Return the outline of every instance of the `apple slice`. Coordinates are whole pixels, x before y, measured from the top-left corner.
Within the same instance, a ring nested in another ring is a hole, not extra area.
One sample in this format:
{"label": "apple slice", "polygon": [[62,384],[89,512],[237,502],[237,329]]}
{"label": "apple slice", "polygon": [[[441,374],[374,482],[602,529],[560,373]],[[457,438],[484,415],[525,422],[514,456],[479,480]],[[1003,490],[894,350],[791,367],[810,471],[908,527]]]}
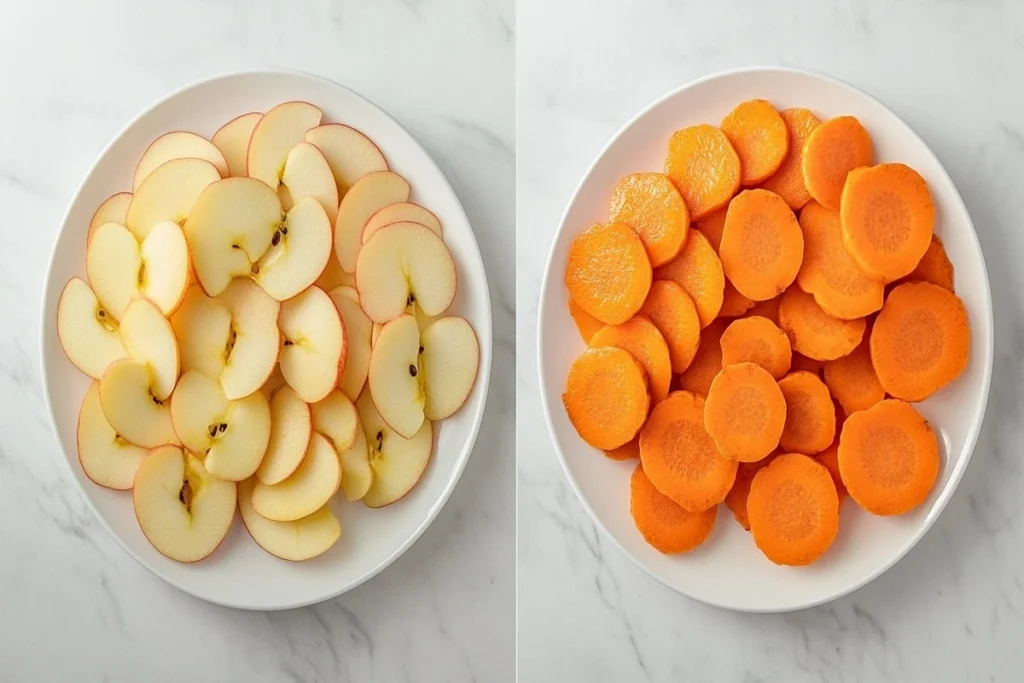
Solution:
{"label": "apple slice", "polygon": [[328,163],[318,148],[307,142],[300,142],[288,153],[280,183],[286,188],[293,203],[297,203],[307,197],[314,197],[321,204],[332,226],[337,215],[339,200],[338,189]]}
{"label": "apple slice", "polygon": [[100,397],[103,414],[114,431],[132,444],[146,448],[179,443],[173,428],[168,403],[159,399],[154,395],[150,370],[146,363],[130,359],[114,361],[106,370],[100,382]]}
{"label": "apple slice", "polygon": [[102,486],[117,490],[127,490],[132,488],[136,471],[146,454],[147,450],[131,444],[117,434],[107,421],[103,413],[100,401],[99,382],[95,380],[86,392],[79,415],[77,433],[77,442],[79,459],[84,472],[94,482]]}
{"label": "apple slice", "polygon": [[180,357],[178,344],[171,324],[162,314],[155,304],[146,299],[135,299],[129,304],[121,321],[120,328],[122,342],[130,357],[134,360],[145,363],[149,370],[153,395],[157,399],[163,401],[170,396],[178,380],[180,368]]}
{"label": "apple slice", "polygon": [[230,312],[216,300],[206,296],[197,284],[188,289],[181,305],[169,318],[180,348],[181,368],[183,372],[195,369],[211,377],[220,377],[225,365],[229,342],[232,336],[232,317]]}
{"label": "apple slice", "polygon": [[338,261],[333,249],[323,272],[317,280],[315,284],[325,291],[329,291],[343,284],[354,288],[355,282],[354,274],[345,272],[341,267]]}
{"label": "apple slice", "polygon": [[336,255],[343,270],[350,273],[355,272],[357,260],[362,244],[362,230],[367,221],[381,209],[391,204],[408,201],[410,189],[408,183],[399,175],[390,171],[376,171],[362,176],[350,189],[341,200],[335,225],[334,244]]}
{"label": "apple slice", "polygon": [[270,376],[260,388],[260,391],[270,400],[280,387],[286,386],[286,382],[280,370],[280,366],[275,364],[274,369]]}
{"label": "apple slice", "polygon": [[253,112],[236,117],[217,130],[211,138],[211,142],[219,149],[226,161],[229,173],[223,177],[244,177],[247,173],[247,152],[253,130],[262,118],[264,114],[257,112]]}
{"label": "apple slice", "polygon": [[412,439],[404,439],[390,428],[380,415],[368,393],[364,392],[357,404],[364,433],[368,442],[370,465],[373,471],[372,483],[362,500],[367,507],[376,508],[388,505],[400,499],[410,491],[423,474],[429,461],[433,446],[432,422],[425,420]]}
{"label": "apple slice", "polygon": [[252,478],[239,484],[238,503],[243,522],[252,539],[267,552],[280,558],[291,561],[304,561],[315,557],[327,551],[340,538],[342,526],[326,504],[312,514],[291,522],[280,522],[268,520],[258,514],[252,506],[251,499],[256,483]]}
{"label": "apple slice", "polygon": [[263,483],[269,485],[277,484],[292,475],[301,464],[309,447],[312,430],[311,412],[309,406],[297,396],[291,388],[285,385],[275,392],[270,401],[270,439],[262,462],[256,472],[257,478]]}
{"label": "apple slice", "polygon": [[356,270],[357,288],[363,310],[371,320],[384,324],[402,314],[408,305],[416,303],[426,316],[438,316],[450,306],[457,289],[456,269],[450,253],[442,240],[428,228],[415,223],[397,223],[379,229],[361,250]]}
{"label": "apple slice", "polygon": [[303,138],[307,131],[319,125],[322,117],[322,110],[306,102],[294,101],[280,104],[268,111],[256,125],[252,132],[247,154],[247,170],[248,176],[262,181],[276,192],[289,153]]}
{"label": "apple slice", "polygon": [[369,451],[366,437],[360,423],[357,428],[354,442],[349,448],[339,453],[342,472],[341,488],[347,501],[351,502],[361,500],[366,494],[373,482],[374,475],[369,460]]}
{"label": "apple slice", "polygon": [[199,159],[177,159],[166,162],[151,172],[135,192],[129,207],[124,225],[141,241],[145,239],[154,225],[162,221],[169,220],[180,225],[188,218],[197,200],[207,187],[220,180],[220,174],[215,166],[207,161]]}
{"label": "apple slice", "polygon": [[198,198],[184,226],[186,237],[191,248],[196,275],[200,284],[209,296],[216,296],[225,290],[234,277],[250,275],[254,264],[263,256],[282,223],[282,212],[280,202],[275,192],[264,183],[251,178],[228,178],[211,184]]}
{"label": "apple slice", "polygon": [[420,333],[420,373],[425,397],[424,412],[426,418],[433,421],[444,419],[458,411],[466,401],[474,385],[479,366],[479,343],[472,327],[463,317],[447,317],[436,320]]}
{"label": "apple slice", "polygon": [[260,465],[268,446],[271,430],[271,411],[266,397],[258,391],[238,400],[227,399],[219,382],[195,370],[191,370],[182,376],[171,398],[170,408],[173,427],[182,444],[191,452],[201,457],[208,472],[219,479],[230,481],[240,481],[252,475]]}
{"label": "apple slice", "polygon": [[358,303],[358,294],[354,288],[342,285],[329,291],[329,295],[340,313],[346,333],[347,353],[345,364],[338,386],[351,400],[356,400],[363,389],[367,376],[371,353],[372,322],[366,317]]}
{"label": "apple slice", "polygon": [[372,235],[381,228],[395,223],[406,222],[418,223],[425,226],[440,237],[442,237],[441,223],[434,214],[420,205],[409,202],[400,202],[385,207],[370,217],[364,226],[361,235],[361,240],[364,245]]}
{"label": "apple slice", "polygon": [[361,177],[372,172],[389,170],[386,161],[378,148],[370,139],[354,128],[341,124],[326,124],[313,128],[306,132],[304,140],[318,147],[325,157],[333,174],[339,190],[339,195],[343,196]]}
{"label": "apple slice", "polygon": [[95,379],[101,378],[105,370],[112,362],[129,357],[120,337],[119,324],[113,316],[101,306],[95,294],[83,280],[76,277],[68,281],[60,296],[57,313],[57,333],[62,347],[69,361],[85,374]]}
{"label": "apple slice", "polygon": [[271,296],[280,301],[292,298],[313,284],[325,268],[332,252],[332,240],[331,225],[322,207],[314,197],[304,197],[288,212],[284,222],[272,238],[270,247],[251,270],[253,279]]}
{"label": "apple slice", "polygon": [[137,191],[147,176],[164,163],[176,159],[193,158],[205,160],[214,165],[221,177],[227,177],[230,171],[224,156],[218,148],[208,140],[193,133],[182,131],[174,131],[158,137],[145,151],[136,167],[133,180],[133,191]]}
{"label": "apple slice", "polygon": [[162,446],[151,451],[140,465],[134,482],[133,499],[134,511],[143,533],[156,550],[170,559],[187,563],[199,561],[210,555],[216,549],[227,534],[233,521],[237,496],[236,483],[220,480],[210,475],[199,459],[175,446]]}
{"label": "apple slice", "polygon": [[261,516],[269,520],[284,522],[297,520],[312,514],[327,502],[338,488],[342,475],[338,457],[330,443],[320,434],[313,432],[307,452],[297,470],[289,477],[280,483],[269,485],[257,481],[254,487],[251,501],[254,509]]}
{"label": "apple slice", "polygon": [[102,225],[109,223],[126,224],[128,210],[133,196],[130,192],[121,192],[107,198],[99,207],[94,214],[89,225],[87,237],[87,244],[96,230]]}
{"label": "apple slice", "polygon": [[351,400],[341,391],[336,390],[332,392],[324,399],[311,405],[312,428],[328,439],[339,455],[353,445],[359,425],[357,410]]}
{"label": "apple slice", "polygon": [[314,403],[326,397],[335,387],[341,371],[345,364],[347,348],[345,330],[338,311],[332,300],[325,292],[314,285],[295,297],[282,304],[278,324],[284,340],[279,362],[286,381],[305,402]]}
{"label": "apple slice", "polygon": [[384,421],[403,438],[410,439],[417,433],[424,421],[424,407],[426,399],[420,374],[420,334],[415,318],[406,313],[383,326],[371,355],[368,376],[368,387],[374,403]]}

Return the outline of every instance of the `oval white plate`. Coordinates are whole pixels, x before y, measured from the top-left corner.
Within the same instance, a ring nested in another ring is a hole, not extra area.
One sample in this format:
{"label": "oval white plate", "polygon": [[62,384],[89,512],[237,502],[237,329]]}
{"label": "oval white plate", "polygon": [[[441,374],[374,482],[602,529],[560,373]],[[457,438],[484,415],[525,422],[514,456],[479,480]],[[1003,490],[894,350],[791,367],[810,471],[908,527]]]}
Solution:
{"label": "oval white plate", "polygon": [[[412,545],[438,514],[454,488],[468,460],[481,422],[488,387],[492,347],[491,314],[486,276],[475,236],[457,196],[431,157],[402,126],[371,102],[336,83],[311,75],[288,72],[250,72],[217,77],[191,85],[168,96],[133,120],[100,155],[70,204],[55,245],[46,278],[42,311],[41,351],[44,391],[61,448],[77,483],[95,513],[129,554],[165,581],[197,597],[231,607],[266,610],[291,608],[312,604],[342,594],[380,572]],[[144,538],[134,516],[130,492],[114,492],[92,483],[77,463],[76,430],[79,407],[89,382],[65,357],[56,334],[56,305],[65,282],[74,275],[84,277],[86,229],[94,211],[108,195],[131,189],[132,172],[145,147],[161,133],[185,129],[209,137],[223,124],[244,112],[261,111],[288,100],[307,100],[324,110],[325,121],[346,123],[364,132],[379,146],[391,168],[410,181],[413,200],[432,210],[442,222],[445,240],[456,261],[460,285],[450,313],[465,316],[477,331],[481,354],[477,383],[464,408],[436,428],[434,454],[420,482],[405,498],[383,509],[369,510],[360,503],[347,504],[338,496],[332,505],[342,524],[342,538],[327,553],[309,562],[293,563],[270,556],[251,541],[239,517],[219,549],[207,559],[194,565],[179,564],[160,555]]]}
{"label": "oval white plate", "polygon": [[[539,306],[538,343],[541,394],[551,433],[564,470],[588,513],[634,562],[659,581],[685,595],[716,606],[750,612],[781,612],[817,605],[849,593],[882,574],[914,546],[940,514],[962,476],[979,434],[989,390],[993,350],[993,324],[989,283],[980,245],[968,214],[950,178],[929,148],[905,123],[879,101],[849,85],[811,72],[774,68],[729,71],[697,80],[662,98],[635,117],[612,139],[585,175],[562,218],[548,262]],[[690,554],[667,557],[646,544],[635,528],[629,514],[628,478],[636,463],[611,461],[579,439],[560,402],[569,365],[585,347],[568,312],[563,276],[568,246],[573,238],[594,223],[606,221],[608,202],[613,186],[625,173],[662,170],[669,137],[676,129],[699,123],[717,124],[737,103],[754,98],[768,99],[779,109],[804,106],[823,119],[845,114],[857,116],[874,138],[876,161],[900,161],[917,169],[929,183],[937,208],[937,230],[956,269],[956,290],[966,305],[972,330],[970,363],[962,376],[919,407],[939,434],[942,463],[939,478],[927,501],[909,514],[893,518],[876,517],[863,512],[848,498],[842,505],[840,531],[835,543],[817,563],[803,568],[778,567],[766,559],[724,505],[720,506],[714,531],[708,541]]]}

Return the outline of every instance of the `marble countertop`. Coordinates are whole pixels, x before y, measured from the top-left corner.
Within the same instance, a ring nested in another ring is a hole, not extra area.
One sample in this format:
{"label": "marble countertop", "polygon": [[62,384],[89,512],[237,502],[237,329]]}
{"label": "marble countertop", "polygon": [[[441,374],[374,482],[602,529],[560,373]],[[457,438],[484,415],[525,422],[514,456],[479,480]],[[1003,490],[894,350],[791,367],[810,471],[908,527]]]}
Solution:
{"label": "marble countertop", "polygon": [[[583,0],[518,0],[518,221],[517,262],[519,517],[519,673],[522,681],[784,681],[788,683],[864,681],[1017,681],[1024,670],[1024,472],[1020,455],[1024,375],[1024,268],[1024,184],[1024,5],[1007,0],[826,2],[798,0],[774,3]],[[560,468],[544,424],[538,392],[536,357],[537,296],[554,232],[576,184],[608,139],[646,104],[693,78],[724,69],[754,64],[805,67],[840,77],[876,95],[909,123],[935,151],[957,185],[976,225],[988,264],[994,300],[996,332],[994,377],[984,430],[965,478],[940,520],[912,552],[885,575],[854,594],[821,607],[787,615],[749,616],[708,607],[673,593],[637,569],[588,518]]]}
{"label": "marble countertop", "polygon": [[[514,201],[514,10],[508,0],[381,0],[377,2],[204,2],[140,3],[127,0],[4,2],[0,27],[0,199],[6,243],[0,251],[0,607],[0,681],[7,683],[66,681],[388,681],[512,681],[514,661],[514,599],[513,279]],[[209,75],[262,67],[292,68],[319,74],[355,89],[394,115],[432,153],[458,194],[475,228],[489,273],[494,319],[495,352],[488,409],[475,453],[449,503],[421,539],[387,571],[347,595],[311,608],[269,614],[237,611],[205,604],[166,585],[131,559],[93,517],[61,461],[41,394],[38,330],[43,275],[64,209],[88,168],[109,140],[136,114],[169,91]]]}

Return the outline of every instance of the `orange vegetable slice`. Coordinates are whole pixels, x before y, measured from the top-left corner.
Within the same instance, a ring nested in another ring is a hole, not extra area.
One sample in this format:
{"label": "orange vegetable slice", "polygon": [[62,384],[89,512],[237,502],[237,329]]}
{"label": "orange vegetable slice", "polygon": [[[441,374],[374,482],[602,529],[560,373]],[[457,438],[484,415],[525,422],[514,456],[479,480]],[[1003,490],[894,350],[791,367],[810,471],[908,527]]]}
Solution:
{"label": "orange vegetable slice", "polygon": [[782,164],[776,172],[763,183],[762,188],[777,193],[796,212],[810,200],[810,195],[805,186],[802,171],[804,145],[811,132],[821,123],[808,109],[792,108],[784,110],[780,114],[789,132],[789,150]]}
{"label": "orange vegetable slice", "polygon": [[664,554],[675,554],[687,552],[703,543],[713,530],[717,509],[713,506],[706,510],[697,512],[688,511],[658,491],[644,472],[642,465],[638,464],[630,479],[630,511],[636,527],[648,544]]}
{"label": "orange vegetable slice", "polygon": [[720,340],[730,321],[721,319],[716,319],[703,331],[697,352],[693,360],[686,370],[679,377],[679,388],[703,396],[708,394],[713,380],[722,369],[722,352]]}
{"label": "orange vegetable slice", "polygon": [[785,399],[786,409],[785,426],[780,439],[780,445],[783,450],[811,455],[824,451],[833,441],[836,433],[835,407],[828,389],[817,374],[806,372],[794,372],[778,381],[779,386]]}
{"label": "orange vegetable slice", "polygon": [[741,172],[740,159],[725,134],[713,126],[702,124],[676,131],[670,139],[665,171],[676,186],[685,201],[690,213],[691,220],[699,220],[728,203],[739,188]]}
{"label": "orange vegetable slice", "polygon": [[840,116],[822,123],[811,131],[803,147],[802,173],[806,189],[812,198],[827,208],[839,211],[842,191],[849,172],[856,168],[871,164],[873,153],[872,141],[868,133],[856,118],[849,116]]}
{"label": "orange vegetable slice", "polygon": [[954,281],[954,267],[947,254],[944,245],[939,237],[933,234],[929,247],[915,269],[903,281],[924,281],[941,287],[951,292],[955,292]]}
{"label": "orange vegetable slice", "polygon": [[778,446],[786,421],[786,402],[779,385],[767,371],[755,363],[745,362],[723,367],[721,372],[714,378],[705,404],[704,424],[719,452],[727,459],[745,462],[754,462],[767,456]]}
{"label": "orange vegetable slice", "polygon": [[576,359],[570,368],[563,400],[568,416],[581,438],[590,445],[601,450],[613,450],[634,438],[644,423],[650,407],[650,397],[646,375],[641,364],[626,351],[613,347],[600,347],[587,350]]}
{"label": "orange vegetable slice", "polygon": [[668,346],[672,372],[681,373],[689,367],[695,356],[700,343],[701,327],[697,309],[691,298],[679,284],[670,280],[660,280],[652,283],[648,297],[640,311],[640,315],[647,317],[661,333]]}
{"label": "orange vegetable slice", "polygon": [[785,376],[790,370],[792,355],[789,339],[777,325],[767,318],[753,316],[736,320],[730,324],[721,338],[722,366],[728,366],[744,362],[753,362],[766,370],[777,380]]}
{"label": "orange vegetable slice", "polygon": [[839,403],[846,415],[869,408],[885,399],[885,392],[874,370],[871,359],[869,338],[867,336],[851,354],[842,358],[826,362],[823,371],[823,380],[831,394]]}
{"label": "orange vegetable slice", "polygon": [[755,462],[743,462],[739,463],[735,482],[724,502],[733,514],[735,519],[745,530],[750,531],[750,526],[747,511],[747,501],[752,481],[758,471],[772,461],[774,454]]}
{"label": "orange vegetable slice", "polygon": [[613,190],[609,212],[609,221],[627,224],[636,232],[645,246],[651,265],[656,267],[672,260],[678,254],[686,239],[689,231],[689,212],[679,192],[667,176],[659,173],[636,173],[623,177]]}
{"label": "orange vegetable slice", "polygon": [[639,310],[647,296],[652,279],[652,269],[643,244],[635,232],[622,223],[596,224],[574,239],[569,249],[565,278],[570,297],[585,311],[604,324],[619,324],[629,319]]}
{"label": "orange vegetable slice", "polygon": [[618,448],[604,451],[605,455],[612,460],[626,460],[639,458],[639,443],[638,438],[634,438]]}
{"label": "orange vegetable slice", "polygon": [[753,99],[741,103],[722,119],[721,131],[726,135],[739,157],[742,172],[741,184],[745,186],[756,185],[772,176],[781,166],[789,150],[789,131],[783,118],[770,102],[762,99]]}
{"label": "orange vegetable slice", "polygon": [[842,320],[829,315],[818,305],[812,296],[798,288],[790,288],[783,295],[779,308],[779,324],[789,337],[793,350],[810,358],[822,361],[833,360],[847,355],[853,351],[863,338],[866,325],[864,318],[853,320]]}
{"label": "orange vegetable slice", "polygon": [[658,403],[668,395],[672,376],[669,349],[663,337],[653,323],[641,316],[637,316],[622,324],[606,326],[593,335],[589,343],[590,348],[605,347],[618,347],[628,352],[643,366],[649,382],[652,402]]}
{"label": "orange vegetable slice", "polygon": [[702,328],[708,326],[721,310],[724,294],[725,278],[721,262],[708,240],[700,232],[692,231],[679,255],[672,261],[656,269],[653,276],[657,280],[671,280],[677,282],[689,295],[696,306]]}
{"label": "orange vegetable slice", "polygon": [[575,323],[583,341],[588,343],[593,335],[605,325],[584,310],[570,297],[568,303],[569,312]]}
{"label": "orange vegetable slice", "polygon": [[782,293],[795,279],[803,259],[804,241],[800,226],[791,209],[778,195],[762,189],[744,190],[730,202],[720,249],[721,262],[725,274],[741,294],[755,301],[768,300]]}

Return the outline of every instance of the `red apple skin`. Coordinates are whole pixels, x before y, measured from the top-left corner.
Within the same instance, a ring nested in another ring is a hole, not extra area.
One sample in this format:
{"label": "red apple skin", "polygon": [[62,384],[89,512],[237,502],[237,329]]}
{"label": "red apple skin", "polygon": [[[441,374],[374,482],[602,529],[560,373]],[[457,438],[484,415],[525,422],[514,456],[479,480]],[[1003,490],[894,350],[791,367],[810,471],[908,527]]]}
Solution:
{"label": "red apple skin", "polygon": [[[252,132],[246,154],[246,168],[247,176],[249,173],[249,158],[251,150],[251,142],[260,126],[264,123],[266,116],[265,114],[264,117],[257,123]],[[319,107],[309,102],[302,100],[293,100],[281,103],[280,103],[273,108],[281,107],[282,105],[295,103],[306,104],[319,110]],[[322,119],[322,109],[321,111],[321,121]]]}

